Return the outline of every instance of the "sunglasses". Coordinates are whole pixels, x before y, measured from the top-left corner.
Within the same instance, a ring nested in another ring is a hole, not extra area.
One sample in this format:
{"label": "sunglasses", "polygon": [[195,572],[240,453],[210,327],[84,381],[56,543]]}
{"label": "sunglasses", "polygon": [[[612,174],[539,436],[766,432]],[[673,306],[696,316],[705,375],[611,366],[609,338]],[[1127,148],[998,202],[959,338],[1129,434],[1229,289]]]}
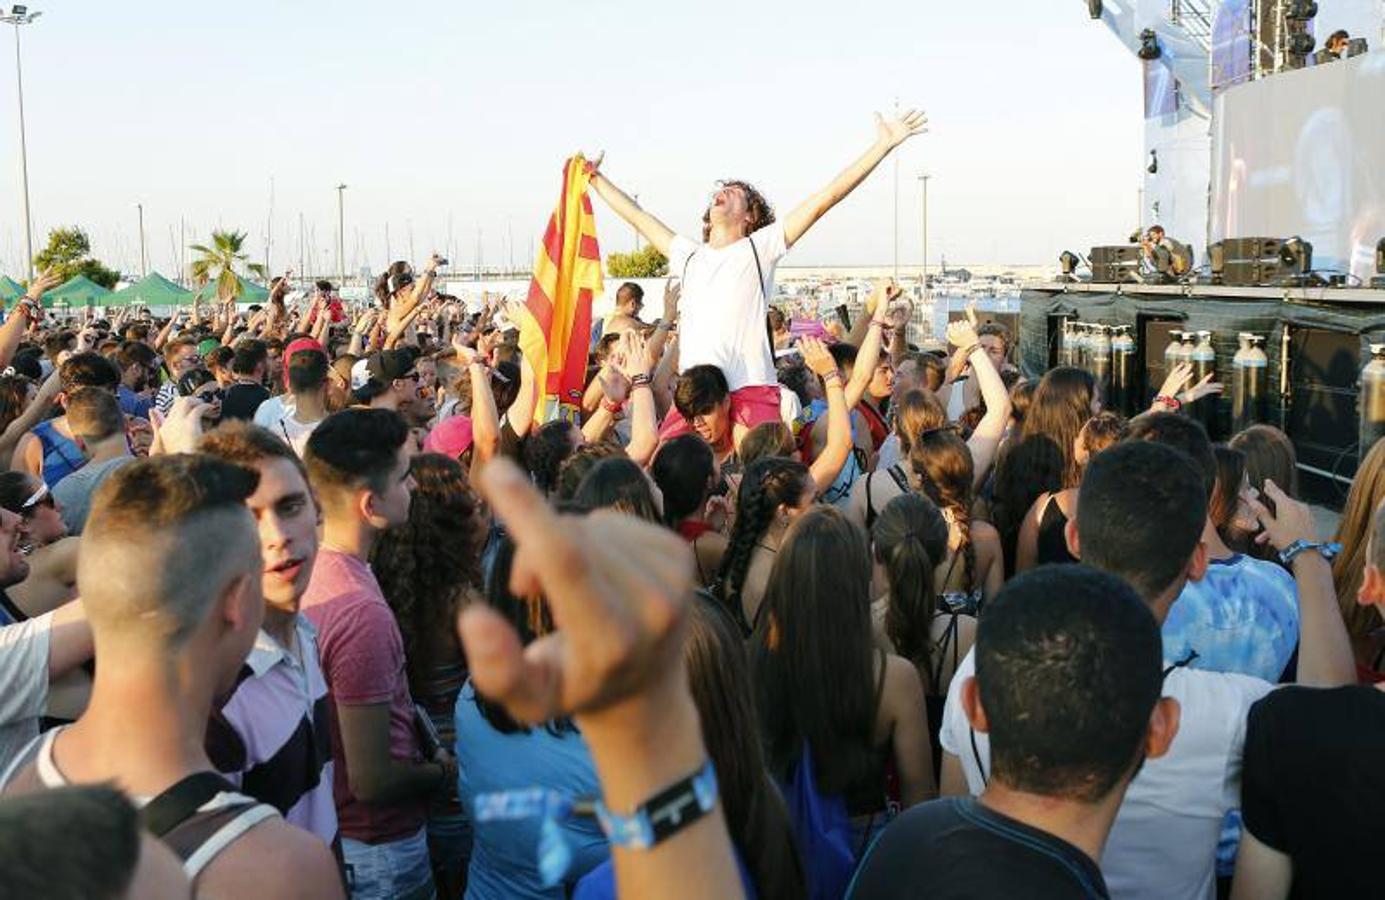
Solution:
{"label": "sunglasses", "polygon": [[51,509],[55,508],[55,502],[46,483],[40,483],[39,487],[21,505],[21,514],[28,515],[32,510],[41,505]]}

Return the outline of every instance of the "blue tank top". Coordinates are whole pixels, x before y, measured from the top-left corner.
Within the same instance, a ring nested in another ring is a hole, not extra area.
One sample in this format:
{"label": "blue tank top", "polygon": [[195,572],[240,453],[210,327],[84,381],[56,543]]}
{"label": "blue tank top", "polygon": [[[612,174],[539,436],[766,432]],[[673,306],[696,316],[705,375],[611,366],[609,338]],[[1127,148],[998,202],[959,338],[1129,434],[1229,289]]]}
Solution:
{"label": "blue tank top", "polygon": [[43,452],[43,479],[50,489],[63,479],[84,465],[86,460],[81,449],[75,441],[64,436],[54,428],[52,421],[48,420],[41,423],[33,429],[33,434],[39,439]]}

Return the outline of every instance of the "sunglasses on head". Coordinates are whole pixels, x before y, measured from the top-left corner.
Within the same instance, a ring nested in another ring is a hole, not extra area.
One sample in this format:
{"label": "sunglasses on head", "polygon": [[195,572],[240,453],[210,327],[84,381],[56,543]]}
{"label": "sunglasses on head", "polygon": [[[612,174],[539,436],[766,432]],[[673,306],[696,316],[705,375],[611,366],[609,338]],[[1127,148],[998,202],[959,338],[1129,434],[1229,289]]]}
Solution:
{"label": "sunglasses on head", "polygon": [[27,515],[34,509],[41,505],[54,508],[54,500],[47,484],[41,482],[39,487],[21,504],[21,513]]}

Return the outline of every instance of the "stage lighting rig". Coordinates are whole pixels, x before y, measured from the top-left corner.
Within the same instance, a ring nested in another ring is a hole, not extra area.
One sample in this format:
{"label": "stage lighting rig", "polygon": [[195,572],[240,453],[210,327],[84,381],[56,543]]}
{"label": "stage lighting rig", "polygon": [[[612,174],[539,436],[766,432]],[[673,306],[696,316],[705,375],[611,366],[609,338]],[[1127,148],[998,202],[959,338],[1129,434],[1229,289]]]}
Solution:
{"label": "stage lighting rig", "polygon": [[1075,273],[1081,261],[1078,255],[1070,251],[1064,251],[1059,258],[1061,272],[1060,281],[1069,282],[1074,282],[1078,280]]}
{"label": "stage lighting rig", "polygon": [[1137,53],[1140,60],[1152,61],[1161,57],[1163,51],[1159,44],[1157,33],[1152,29],[1145,29],[1140,34],[1141,46]]}
{"label": "stage lighting rig", "polygon": [[1313,0],[1293,0],[1285,7],[1284,18],[1292,22],[1306,22],[1316,17],[1319,11],[1318,4]]}

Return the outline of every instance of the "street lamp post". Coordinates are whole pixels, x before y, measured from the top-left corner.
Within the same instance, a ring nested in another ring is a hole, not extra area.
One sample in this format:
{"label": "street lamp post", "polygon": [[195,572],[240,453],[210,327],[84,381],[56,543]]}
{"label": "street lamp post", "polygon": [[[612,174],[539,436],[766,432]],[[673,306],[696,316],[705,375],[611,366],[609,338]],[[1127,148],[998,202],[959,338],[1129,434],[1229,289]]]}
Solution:
{"label": "street lamp post", "polygon": [[338,260],[339,280],[344,286],[346,279],[344,248],[344,192],[348,185],[343,183],[337,185],[336,189],[338,193],[339,209],[339,227]]}
{"label": "street lamp post", "polygon": [[26,267],[31,281],[34,274],[34,259],[27,164],[27,152],[22,80],[22,70],[19,26],[33,23],[42,13],[35,11],[31,11],[24,5],[13,5],[8,13],[0,15],[0,22],[14,26],[20,144],[23,208],[26,244]]}
{"label": "street lamp post", "polygon": [[921,288],[926,296],[927,288],[928,248],[928,182],[931,176],[927,174],[919,174],[918,179],[922,186],[922,250],[923,272],[921,279]]}
{"label": "street lamp post", "polygon": [[147,276],[147,263],[143,209],[142,203],[137,203],[139,228],[141,266],[141,278]]}

